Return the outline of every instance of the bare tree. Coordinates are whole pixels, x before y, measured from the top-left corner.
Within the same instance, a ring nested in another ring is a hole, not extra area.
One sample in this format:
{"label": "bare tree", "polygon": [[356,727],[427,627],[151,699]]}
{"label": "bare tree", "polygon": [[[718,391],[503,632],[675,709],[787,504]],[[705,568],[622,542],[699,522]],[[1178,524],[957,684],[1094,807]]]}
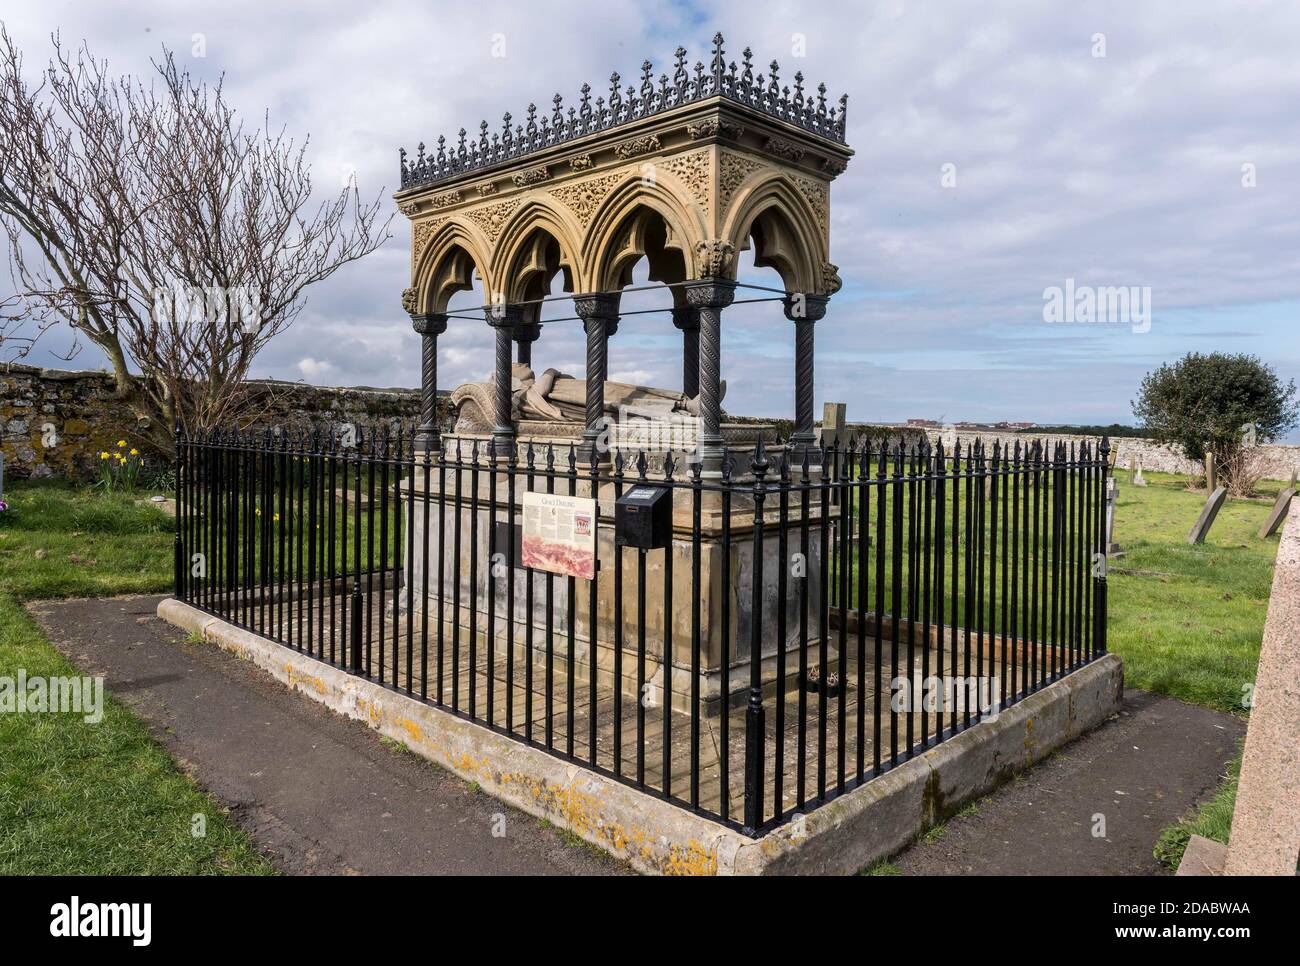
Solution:
{"label": "bare tree", "polygon": [[24,78],[21,52],[0,25],[0,223],[7,235],[13,283],[25,324],[15,348],[21,354],[46,327],[63,321],[106,353],[118,393],[139,417],[139,431],[164,453],[171,450],[173,424],[191,431],[234,422],[250,397],[243,382],[258,351],[295,319],[305,305],[304,289],[374,250],[389,236],[378,199],[363,205],[354,182],[315,206],[305,149],[264,121],[249,132],[224,98],[222,87],[196,80],[164,49],[152,83],[113,75],[85,47],[69,53],[55,34],[51,59],[35,87]]}

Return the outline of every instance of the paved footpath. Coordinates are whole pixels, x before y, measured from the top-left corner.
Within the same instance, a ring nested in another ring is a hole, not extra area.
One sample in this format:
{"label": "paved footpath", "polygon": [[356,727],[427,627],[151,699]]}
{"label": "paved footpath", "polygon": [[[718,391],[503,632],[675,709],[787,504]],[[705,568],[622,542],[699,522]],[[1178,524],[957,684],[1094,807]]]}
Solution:
{"label": "paved footpath", "polygon": [[[1127,690],[1119,715],[979,802],[973,813],[949,820],[941,834],[916,844],[892,861],[907,875],[1021,875],[1025,874],[1156,875],[1166,872],[1151,853],[1160,831],[1209,796],[1221,778],[1245,733],[1245,722],[1235,716],[1142,691]],[[1104,837],[1093,836],[1097,814],[1105,817]]]}
{"label": "paved footpath", "polygon": [[[35,603],[29,607],[55,646],[86,672],[106,676],[106,688],[141,718],[187,772],[231,812],[284,872],[300,874],[614,874],[628,869],[594,849],[565,843],[553,828],[494,799],[441,768],[382,742],[378,733],[280,685],[254,666],[212,646],[187,644],[181,632],[155,617],[159,596]],[[492,836],[500,817],[504,815],[504,837]]]}
{"label": "paved footpath", "polygon": [[[158,596],[34,603],[30,608],[52,642],[83,670],[105,676],[108,689],[142,718],[188,773],[223,804],[286,872],[304,874],[617,874],[628,869],[593,849],[570,845],[534,818],[502,804],[444,770],[381,741],[377,733],[283,687],[252,665],[209,645],[189,645],[179,631],[155,617]],[[1236,717],[1139,691],[1128,691],[1120,715],[982,801],[975,813],[950,820],[941,835],[904,851],[893,863],[906,874],[1159,874],[1162,870],[1150,853],[1158,832],[1211,792],[1245,732],[1244,722]],[[1106,836],[1092,836],[1095,813],[1106,816]],[[493,837],[493,823],[504,815],[506,835]]]}

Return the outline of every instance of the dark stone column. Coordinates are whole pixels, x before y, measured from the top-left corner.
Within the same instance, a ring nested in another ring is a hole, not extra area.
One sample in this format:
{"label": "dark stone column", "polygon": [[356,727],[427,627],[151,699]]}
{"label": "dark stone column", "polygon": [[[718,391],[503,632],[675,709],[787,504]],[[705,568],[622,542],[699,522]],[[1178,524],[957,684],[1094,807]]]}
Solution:
{"label": "dark stone column", "polygon": [[699,365],[700,325],[698,308],[687,306],[674,307],[672,314],[673,325],[683,332],[683,367],[682,392],[689,397],[696,397],[699,393]]}
{"label": "dark stone column", "polygon": [[515,330],[522,320],[521,307],[508,305],[494,305],[484,310],[489,325],[496,330],[494,375],[495,395],[495,425],[493,435],[496,455],[501,458],[513,455],[516,435],[512,419],[512,358],[511,345]]}
{"label": "dark stone column", "polygon": [[516,346],[516,362],[532,366],[532,343],[539,338],[541,329],[540,324],[534,323],[522,323],[516,327],[513,336]]}
{"label": "dark stone column", "polygon": [[791,438],[792,451],[800,454],[815,443],[814,424],[814,324],[825,315],[828,298],[823,296],[795,294],[784,301],[785,316],[795,323],[796,342],[795,361],[795,409],[794,432]]}
{"label": "dark stone column", "polygon": [[[608,350],[608,342],[618,331],[619,318],[617,314],[613,316],[606,319],[604,329],[605,349],[601,355],[601,376],[602,382],[608,380],[608,371],[609,367],[608,362],[609,355]],[[617,298],[616,296],[615,307],[615,312],[617,313]]]}
{"label": "dark stone column", "polygon": [[620,293],[598,293],[576,296],[574,300],[575,312],[583,321],[587,339],[586,386],[586,423],[580,457],[588,463],[597,449],[603,426],[604,410],[604,385],[607,375],[607,338],[617,328]]}
{"label": "dark stone column", "polygon": [[702,459],[704,472],[715,473],[720,472],[725,454],[723,439],[720,432],[720,413],[721,311],[733,301],[736,282],[730,280],[714,278],[685,287],[689,305],[697,309],[699,314],[699,363],[698,372],[700,407],[700,427],[698,439],[698,454]]}
{"label": "dark stone column", "polygon": [[440,449],[440,436],[436,422],[437,376],[437,337],[446,331],[447,315],[438,313],[411,316],[413,328],[421,337],[422,347],[420,426],[417,431],[416,446],[419,451]]}

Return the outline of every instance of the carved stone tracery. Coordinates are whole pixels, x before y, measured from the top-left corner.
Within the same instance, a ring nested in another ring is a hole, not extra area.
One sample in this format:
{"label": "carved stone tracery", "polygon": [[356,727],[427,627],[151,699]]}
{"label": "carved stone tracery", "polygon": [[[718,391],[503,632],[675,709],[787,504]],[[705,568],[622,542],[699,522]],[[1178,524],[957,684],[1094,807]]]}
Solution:
{"label": "carved stone tracery", "polygon": [[490,242],[496,242],[509,217],[520,203],[520,199],[516,197],[501,202],[469,209],[464,213],[479,226]]}
{"label": "carved stone tracery", "polygon": [[586,227],[592,216],[611,189],[626,177],[628,172],[621,171],[559,186],[550,190],[550,194],[568,207],[577,217],[581,226]]}

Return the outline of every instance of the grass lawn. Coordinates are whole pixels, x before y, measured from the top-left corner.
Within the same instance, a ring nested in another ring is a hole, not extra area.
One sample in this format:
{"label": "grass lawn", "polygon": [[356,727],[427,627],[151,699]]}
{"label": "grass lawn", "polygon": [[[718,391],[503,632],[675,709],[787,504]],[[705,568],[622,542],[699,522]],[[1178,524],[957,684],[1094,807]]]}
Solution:
{"label": "grass lawn", "polygon": [[[0,722],[0,874],[165,874],[266,873],[273,871],[252,842],[180,770],[131,713],[106,694],[103,720],[92,725],[76,714],[2,714]],[[12,509],[0,515],[0,675],[12,677],[23,667],[29,678],[73,675],[79,672],[48,643],[21,604],[27,599],[160,592],[171,586],[171,520],[159,510],[138,503],[146,494],[109,494],[57,485],[11,482],[5,496]],[[206,836],[194,837],[191,826],[196,815],[206,816]]]}
{"label": "grass lawn", "polygon": [[[1279,538],[1258,539],[1255,534],[1270,509],[1271,500],[1230,500],[1224,505],[1203,546],[1189,546],[1185,539],[1205,500],[1204,492],[1188,492],[1183,478],[1149,472],[1147,488],[1132,487],[1128,473],[1122,471],[1114,537],[1126,554],[1112,563],[1108,583],[1110,649],[1124,658],[1126,685],[1241,714],[1247,687],[1254,682]],[[1275,493],[1279,483],[1265,483]]]}

